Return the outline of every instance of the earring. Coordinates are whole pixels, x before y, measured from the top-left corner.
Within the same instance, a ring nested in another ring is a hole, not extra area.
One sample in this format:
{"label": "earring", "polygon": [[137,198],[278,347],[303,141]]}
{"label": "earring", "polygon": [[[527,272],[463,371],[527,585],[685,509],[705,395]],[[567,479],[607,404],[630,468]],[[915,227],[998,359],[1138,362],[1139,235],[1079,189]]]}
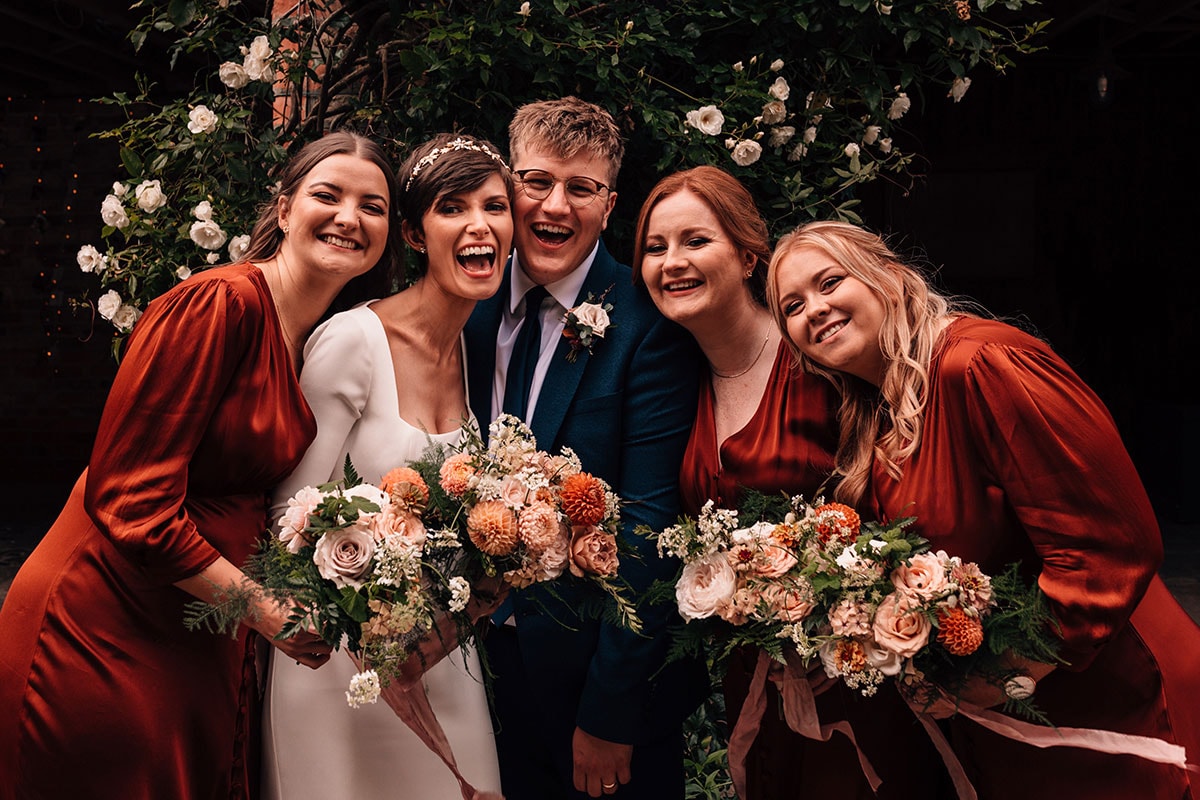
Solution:
{"label": "earring", "polygon": [[753,270],[750,270],[745,273],[745,279],[747,279],[751,278],[753,274]]}
{"label": "earring", "polygon": [[423,246],[419,246],[417,249],[418,252],[423,255],[427,252],[426,248]]}
{"label": "earring", "polygon": [[282,232],[285,236],[289,233],[289,227],[286,225],[281,225],[280,228]]}

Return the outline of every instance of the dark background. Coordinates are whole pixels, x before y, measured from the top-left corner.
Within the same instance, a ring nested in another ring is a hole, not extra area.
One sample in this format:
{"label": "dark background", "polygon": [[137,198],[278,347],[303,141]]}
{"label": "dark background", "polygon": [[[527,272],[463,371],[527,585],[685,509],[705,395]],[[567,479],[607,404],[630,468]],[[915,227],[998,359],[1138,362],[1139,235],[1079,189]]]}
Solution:
{"label": "dark background", "polygon": [[[1197,331],[1195,319],[1197,202],[1197,70],[1200,66],[1200,1],[1159,0],[1139,2],[1064,0],[1043,5],[1043,16],[1055,16],[1042,53],[1023,58],[1005,75],[978,75],[961,104],[937,94],[916,99],[899,146],[927,158],[924,178],[909,193],[880,181],[863,191],[866,224],[894,235],[894,243],[923,252],[946,290],[976,298],[997,314],[1023,317],[1040,331],[1109,404],[1164,522],[1200,522],[1194,498],[1200,440],[1200,406],[1195,397]],[[99,204],[119,173],[115,143],[88,136],[117,122],[113,109],[89,100],[132,88],[138,64],[161,84],[190,83],[191,75],[153,71],[164,55],[154,41],[136,58],[124,37],[137,17],[120,0],[46,0],[22,9],[0,8],[0,438],[9,447],[0,478],[8,490],[7,519],[49,523],[86,461],[114,365],[110,353],[111,325],[72,310],[68,299],[97,284],[78,270],[74,253],[85,243],[99,244]],[[1097,96],[1099,74],[1108,77],[1108,96]],[[618,205],[618,215],[635,216],[633,201]]]}

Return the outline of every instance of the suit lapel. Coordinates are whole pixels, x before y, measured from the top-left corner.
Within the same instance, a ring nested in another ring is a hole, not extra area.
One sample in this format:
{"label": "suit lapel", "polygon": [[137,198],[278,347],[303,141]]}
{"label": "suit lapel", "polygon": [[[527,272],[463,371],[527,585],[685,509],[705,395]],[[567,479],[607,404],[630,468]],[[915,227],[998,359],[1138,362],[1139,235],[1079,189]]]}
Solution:
{"label": "suit lapel", "polygon": [[[556,347],[539,395],[530,427],[541,449],[549,450],[553,448],[569,407],[576,394],[586,368],[592,356],[582,349],[573,363],[567,357],[571,345],[565,337],[561,337]],[[597,298],[614,282],[616,275],[616,263],[601,242],[595,259],[573,305],[585,301],[589,293]],[[603,347],[603,341],[598,346]]]}

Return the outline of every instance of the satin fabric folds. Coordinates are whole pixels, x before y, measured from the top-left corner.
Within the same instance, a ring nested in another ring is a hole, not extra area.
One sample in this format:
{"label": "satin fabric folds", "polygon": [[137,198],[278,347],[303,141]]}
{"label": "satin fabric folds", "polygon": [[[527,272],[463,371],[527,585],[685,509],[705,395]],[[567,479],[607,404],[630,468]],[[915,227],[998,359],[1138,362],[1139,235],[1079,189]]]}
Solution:
{"label": "satin fabric folds", "polygon": [[77,482],[62,513],[15,578],[0,615],[0,798],[107,798],[133,800],[244,797],[250,790],[255,693],[252,653],[245,628],[238,637],[185,629],[184,606],[192,598],[172,583],[200,572],[220,555],[240,566],[266,530],[266,492],[292,470],[315,433],[315,423],[300,393],[266,283],[258,268],[242,264],[214,269],[186,281],[152,302],[133,332],[104,410],[89,467]]}

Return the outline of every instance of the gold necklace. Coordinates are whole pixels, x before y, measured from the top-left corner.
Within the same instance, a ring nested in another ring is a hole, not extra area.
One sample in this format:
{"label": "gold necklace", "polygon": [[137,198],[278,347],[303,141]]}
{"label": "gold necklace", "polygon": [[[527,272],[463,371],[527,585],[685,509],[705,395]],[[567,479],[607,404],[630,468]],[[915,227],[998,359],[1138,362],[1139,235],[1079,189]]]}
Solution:
{"label": "gold necklace", "polygon": [[715,369],[710,362],[710,371],[719,378],[727,379],[731,379],[739,377],[749,372],[758,362],[761,358],[770,336],[771,326],[772,325],[768,324],[767,331],[759,350],[754,358],[747,367],[740,371],[732,374],[725,374],[720,372]]}

